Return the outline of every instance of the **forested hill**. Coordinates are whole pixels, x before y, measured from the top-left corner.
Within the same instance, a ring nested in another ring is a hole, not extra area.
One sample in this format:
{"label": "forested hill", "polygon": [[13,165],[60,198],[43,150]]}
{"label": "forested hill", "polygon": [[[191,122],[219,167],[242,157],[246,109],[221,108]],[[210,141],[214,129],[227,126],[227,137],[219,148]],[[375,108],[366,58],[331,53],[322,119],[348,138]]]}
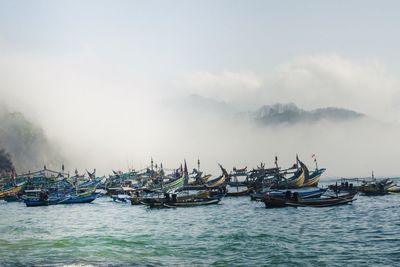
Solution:
{"label": "forested hill", "polygon": [[45,163],[49,166],[58,164],[62,161],[59,153],[55,147],[50,143],[41,127],[26,119],[22,113],[16,112],[9,112],[3,109],[4,110],[0,110],[0,150],[2,150],[3,159],[7,158],[7,153],[9,154],[17,172],[22,172],[42,168]]}
{"label": "forested hill", "polygon": [[308,111],[297,107],[295,104],[292,103],[288,104],[284,104],[266,105],[260,108],[256,112],[251,113],[251,117],[255,120],[264,125],[288,124],[307,123],[312,123],[323,120],[334,122],[337,121],[344,121],[353,120],[365,117],[365,115],[351,110],[341,108],[331,107],[321,108]]}

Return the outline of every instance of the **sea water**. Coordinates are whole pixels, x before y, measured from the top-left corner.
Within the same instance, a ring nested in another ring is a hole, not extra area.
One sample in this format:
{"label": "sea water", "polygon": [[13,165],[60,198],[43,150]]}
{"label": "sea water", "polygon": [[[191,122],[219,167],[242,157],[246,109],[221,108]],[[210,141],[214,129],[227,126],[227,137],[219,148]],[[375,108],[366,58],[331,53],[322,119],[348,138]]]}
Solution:
{"label": "sea water", "polygon": [[23,203],[12,203],[0,202],[0,266],[7,266],[155,266],[349,266],[382,265],[393,266],[400,265],[400,194],[373,197],[359,196],[353,204],[326,208],[295,208],[265,209],[263,203],[250,201],[249,197],[225,198],[217,205],[200,207],[168,209],[151,209],[147,207],[113,202],[110,198],[102,197],[89,204],[63,205],[27,208]]}

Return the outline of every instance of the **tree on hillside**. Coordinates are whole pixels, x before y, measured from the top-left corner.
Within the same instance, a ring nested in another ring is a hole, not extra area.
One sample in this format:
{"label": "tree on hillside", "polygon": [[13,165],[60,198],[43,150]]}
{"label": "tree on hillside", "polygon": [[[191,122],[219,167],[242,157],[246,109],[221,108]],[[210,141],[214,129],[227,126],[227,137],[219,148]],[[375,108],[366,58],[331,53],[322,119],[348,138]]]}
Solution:
{"label": "tree on hillside", "polygon": [[14,166],[12,162],[10,154],[5,151],[4,149],[0,149],[0,174],[3,174],[10,173],[14,170]]}

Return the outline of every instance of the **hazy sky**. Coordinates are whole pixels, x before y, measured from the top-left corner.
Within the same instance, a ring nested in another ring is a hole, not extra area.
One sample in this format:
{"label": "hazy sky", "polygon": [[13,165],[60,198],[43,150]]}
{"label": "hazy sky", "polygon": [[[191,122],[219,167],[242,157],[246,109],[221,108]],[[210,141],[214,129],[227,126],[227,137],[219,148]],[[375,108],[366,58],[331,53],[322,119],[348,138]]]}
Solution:
{"label": "hazy sky", "polygon": [[[50,138],[60,145],[65,154],[77,161],[70,163],[82,168],[96,167],[106,173],[113,167],[124,168],[128,165],[145,166],[151,156],[172,165],[185,158],[194,163],[198,156],[204,159],[205,166],[214,171],[217,160],[227,166],[248,164],[252,167],[260,161],[272,162],[275,154],[282,155],[283,163],[290,164],[298,152],[307,157],[316,152],[331,175],[368,175],[373,168],[383,175],[397,175],[400,171],[396,159],[400,158],[396,137],[399,132],[400,70],[399,1],[10,1],[0,0],[0,97],[11,109],[23,111],[31,119],[41,124]],[[186,110],[171,108],[177,100],[191,94],[198,94],[234,105],[240,110],[252,110],[264,104],[293,102],[306,109],[329,106],[349,108],[366,114],[377,122],[371,127],[371,122],[354,125],[318,125],[293,129],[254,129],[252,125],[236,125],[218,118],[181,116]]]}

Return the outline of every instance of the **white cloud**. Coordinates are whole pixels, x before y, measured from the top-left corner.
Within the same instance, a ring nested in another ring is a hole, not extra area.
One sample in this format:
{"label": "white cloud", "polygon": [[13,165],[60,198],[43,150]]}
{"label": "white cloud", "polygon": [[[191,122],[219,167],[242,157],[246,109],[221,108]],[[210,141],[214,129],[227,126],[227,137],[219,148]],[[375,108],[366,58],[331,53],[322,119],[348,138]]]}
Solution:
{"label": "white cloud", "polygon": [[400,100],[400,80],[387,70],[384,65],[375,61],[357,62],[332,53],[331,55],[320,55],[302,56],[281,64],[274,69],[259,75],[250,71],[246,72],[227,70],[221,72],[195,71],[185,76],[180,85],[185,93],[194,93],[223,100],[235,105],[245,105],[249,108],[267,104],[292,102],[306,109],[312,109],[320,107],[332,106],[353,109],[367,114],[378,119],[399,120],[397,113],[399,109],[398,100]]}
{"label": "white cloud", "polygon": [[352,61],[336,55],[318,55],[300,57],[281,65],[271,74],[266,86],[266,97],[277,102],[294,102],[304,107],[309,108],[328,106],[335,106],[353,109],[381,118],[390,116],[396,107],[393,102],[393,97],[395,97],[400,84],[398,79],[391,75],[382,64],[375,62],[365,62],[361,63]]}
{"label": "white cloud", "polygon": [[[373,62],[355,62],[336,55],[322,55],[299,57],[261,75],[251,71],[224,70],[219,72],[197,71],[177,77],[178,83],[172,84],[160,79],[160,73],[153,72],[154,78],[137,76],[128,66],[108,64],[92,55],[84,58],[80,55],[72,55],[62,59],[18,53],[14,55],[4,55],[0,60],[0,95],[9,105],[35,119],[43,126],[51,138],[61,145],[66,156],[70,158],[74,168],[95,168],[106,174],[113,168],[126,168],[128,162],[138,168],[145,165],[151,156],[163,161],[165,166],[175,167],[183,158],[194,161],[200,156],[205,170],[217,173],[217,161],[229,167],[247,164],[250,168],[262,161],[272,164],[274,156],[277,152],[284,167],[292,164],[296,151],[305,157],[316,152],[320,157],[320,163],[328,168],[330,175],[366,175],[372,168],[383,174],[395,174],[399,149],[390,149],[399,132],[398,127],[360,122],[356,124],[348,123],[332,125],[326,122],[311,126],[296,125],[292,127],[263,129],[242,121],[228,121],[218,116],[191,115],[189,105],[181,109],[172,103],[171,110],[165,109],[163,98],[168,95],[169,100],[177,95],[185,96],[194,93],[223,100],[235,105],[245,105],[249,108],[256,108],[260,105],[278,102],[293,102],[305,108],[313,108],[321,106],[338,106],[352,109],[382,118],[390,115],[392,110],[396,110],[396,102],[398,81],[383,65]],[[377,143],[376,135],[381,137]]]}

